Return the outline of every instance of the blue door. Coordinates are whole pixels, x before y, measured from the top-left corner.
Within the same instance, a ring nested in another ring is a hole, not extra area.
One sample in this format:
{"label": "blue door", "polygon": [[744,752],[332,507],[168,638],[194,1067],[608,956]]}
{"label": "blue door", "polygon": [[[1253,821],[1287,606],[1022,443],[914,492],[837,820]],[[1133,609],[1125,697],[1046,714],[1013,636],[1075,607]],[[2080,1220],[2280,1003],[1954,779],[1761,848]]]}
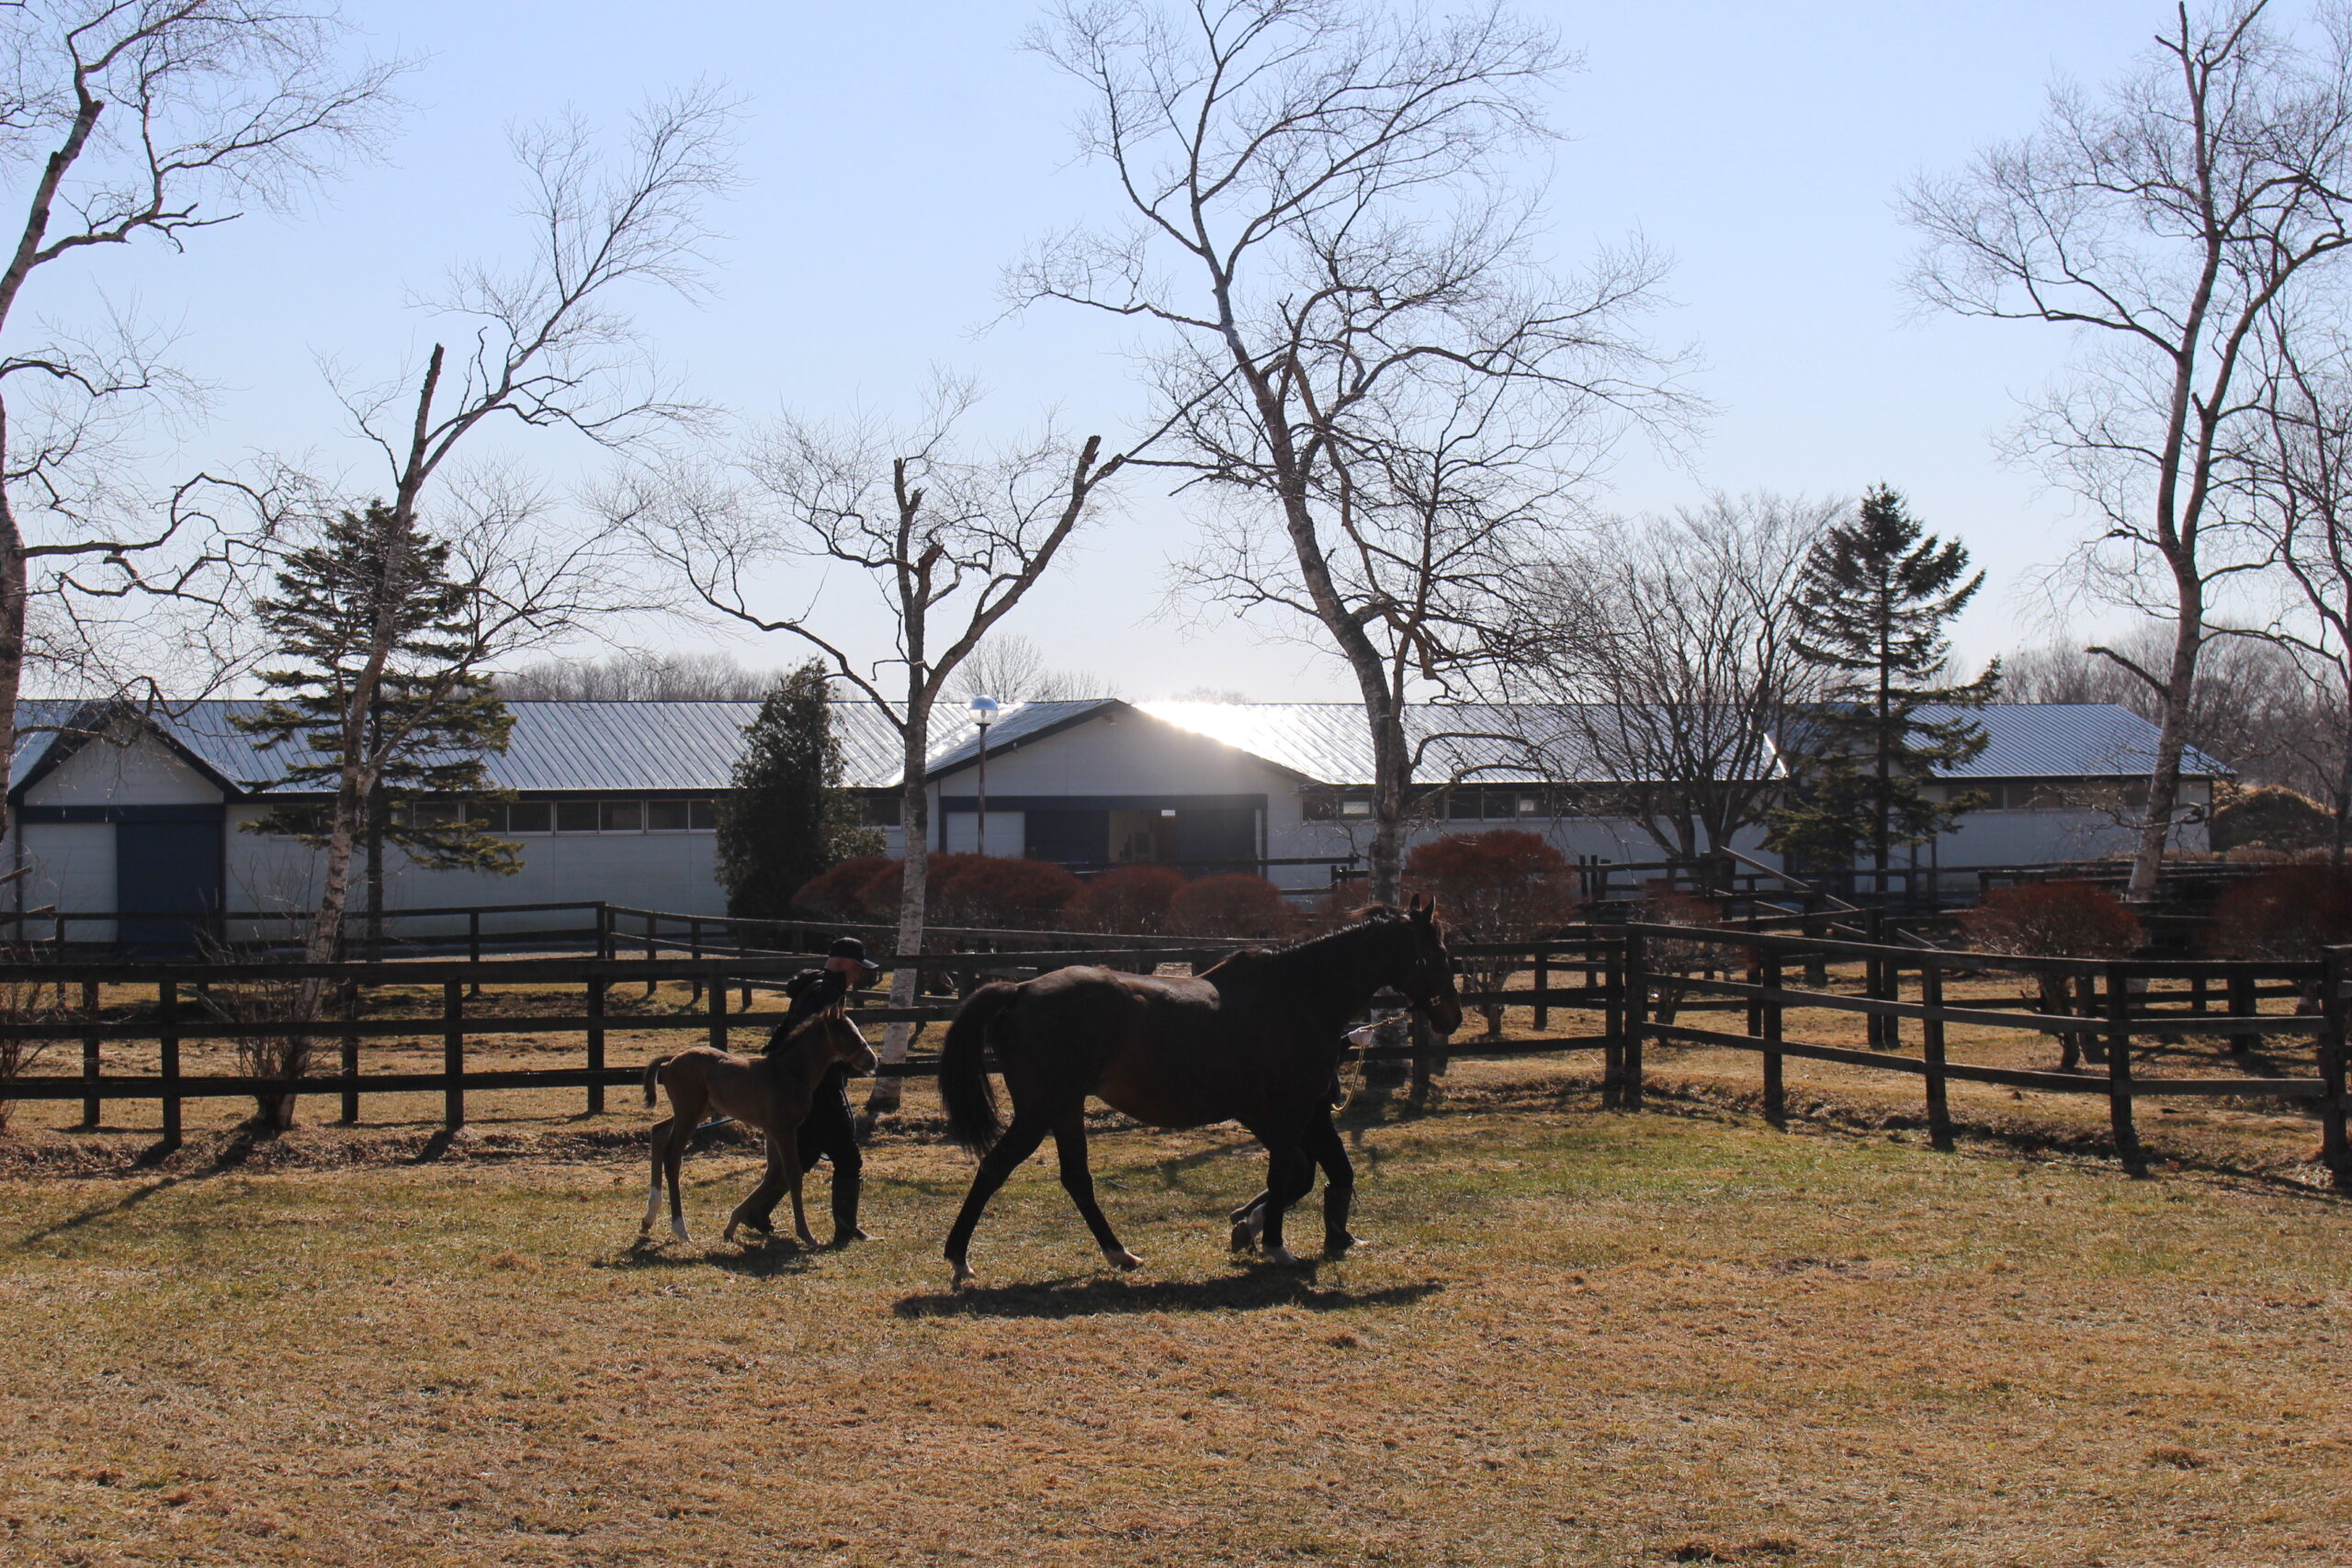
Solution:
{"label": "blue door", "polygon": [[118,942],[129,950],[185,952],[194,948],[203,917],[222,908],[223,813],[218,807],[174,812],[116,823],[117,910],[141,918],[118,921]]}

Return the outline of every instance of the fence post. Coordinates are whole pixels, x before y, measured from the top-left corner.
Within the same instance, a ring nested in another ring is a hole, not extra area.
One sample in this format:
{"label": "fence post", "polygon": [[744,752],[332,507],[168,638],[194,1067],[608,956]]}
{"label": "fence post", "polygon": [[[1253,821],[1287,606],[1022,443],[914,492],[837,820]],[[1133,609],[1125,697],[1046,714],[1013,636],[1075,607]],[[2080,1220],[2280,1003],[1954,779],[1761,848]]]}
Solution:
{"label": "fence post", "polygon": [[1629,932],[1626,940],[1623,1049],[1621,1071],[1620,1100],[1622,1109],[1637,1111],[1642,1109],[1644,1086],[1643,1044],[1647,1023],[1649,978],[1645,939],[1639,932]]}
{"label": "fence post", "polygon": [[1926,1071],[1926,1102],[1932,1147],[1948,1153],[1954,1146],[1947,1098],[1945,1023],[1941,1012],[1943,1002],[1943,974],[1932,960],[1922,964],[1920,972],[1921,998],[1926,1015],[1921,1025]]}
{"label": "fence post", "polygon": [[2132,1084],[2130,1010],[2131,998],[2123,964],[2117,962],[2107,964],[2109,1038],[2108,1043],[2110,1116],[2112,1134],[2119,1156],[2128,1174],[2136,1178],[2146,1175],[2145,1158],[2135,1131],[2131,1091]]}
{"label": "fence post", "polygon": [[[347,1026],[342,1036],[340,1071],[347,1078],[356,1078],[359,1071],[359,1037],[356,1028]],[[341,988],[341,1010],[347,1025],[356,1025],[360,1014],[359,986],[356,980],[346,980]],[[344,1125],[356,1125],[360,1117],[360,1095],[356,1087],[345,1089],[341,1097],[340,1120]]]}
{"label": "fence post", "polygon": [[[702,921],[699,917],[689,917],[689,959],[697,963],[703,958]],[[689,1007],[703,1000],[704,978],[698,970],[692,983]]]}
{"label": "fence post", "polygon": [[[1766,998],[1758,1012],[1762,1035],[1767,1043],[1762,1055],[1764,1110],[1769,1122],[1777,1127],[1786,1127],[1783,1055],[1776,1047],[1783,1037],[1782,1004],[1777,999]],[[1760,972],[1762,985],[1772,991],[1782,987],[1782,969],[1779,949],[1770,949],[1764,953]]]}
{"label": "fence post", "polygon": [[477,968],[470,987],[470,994],[477,998],[482,995],[478,967],[482,962],[481,911],[477,908],[469,911],[469,962]]}
{"label": "fence post", "polygon": [[465,1093],[462,1082],[464,1067],[464,1043],[463,1020],[464,983],[453,980],[444,983],[444,1019],[445,1127],[451,1132],[462,1127],[465,1122]]}
{"label": "fence post", "polygon": [[[2233,973],[2229,976],[2227,1011],[2233,1016],[2250,1017],[2259,1012],[2255,976],[2251,974]],[[2233,1055],[2244,1055],[2250,1054],[2259,1037],[2253,1033],[2241,1032],[2228,1034],[2229,1049]]]}
{"label": "fence post", "polygon": [[707,1043],[713,1049],[724,1052],[729,1049],[728,1000],[728,989],[723,976],[713,975],[707,988]]}
{"label": "fence post", "polygon": [[176,1149],[182,1142],[182,1122],[180,1043],[177,1028],[178,999],[176,981],[166,979],[158,981],[159,1073],[162,1079],[162,1137],[164,1147]]}
{"label": "fence post", "polygon": [[2347,1139],[2347,1007],[2343,948],[2328,953],[2325,970],[2325,1032],[2320,1043],[2319,1067],[2323,1085],[2322,1119],[2322,1158],[2337,1190],[2352,1191],[2352,1139]]}
{"label": "fence post", "polygon": [[[96,1027],[100,1019],[100,997],[98,982],[85,979],[82,986],[82,1010],[90,1028],[84,1035],[82,1043],[82,1077],[94,1085],[101,1075],[101,1040]],[[101,1121],[102,1100],[94,1094],[84,1100],[82,1127],[86,1130],[97,1128]]]}
{"label": "fence post", "polygon": [[[644,915],[646,933],[643,939],[644,961],[650,966],[659,957],[658,946],[659,918],[657,913],[648,912]],[[656,996],[659,981],[649,977],[645,983],[645,995],[649,999]]]}
{"label": "fence post", "polygon": [[596,956],[600,961],[610,962],[614,956],[615,948],[612,914],[610,905],[600,900],[595,907],[595,927]]}
{"label": "fence post", "polygon": [[1622,938],[1603,951],[1603,1074],[1600,1100],[1604,1109],[1615,1109],[1619,1105],[1623,1069],[1624,1030],[1625,939]]}
{"label": "fence post", "polygon": [[[586,982],[586,1016],[590,1020],[586,1033],[587,1065],[592,1073],[602,1073],[605,1068],[605,1032],[602,1021],[605,1013],[607,980],[602,973],[595,973]],[[587,1093],[587,1111],[591,1114],[601,1114],[605,1108],[605,1085],[599,1079],[590,1082]]]}
{"label": "fence post", "polygon": [[1548,1028],[1550,1009],[1544,993],[1548,990],[1550,980],[1550,949],[1540,945],[1536,950],[1533,972],[1533,984],[1537,998],[1533,1006],[1532,1027],[1539,1031]]}

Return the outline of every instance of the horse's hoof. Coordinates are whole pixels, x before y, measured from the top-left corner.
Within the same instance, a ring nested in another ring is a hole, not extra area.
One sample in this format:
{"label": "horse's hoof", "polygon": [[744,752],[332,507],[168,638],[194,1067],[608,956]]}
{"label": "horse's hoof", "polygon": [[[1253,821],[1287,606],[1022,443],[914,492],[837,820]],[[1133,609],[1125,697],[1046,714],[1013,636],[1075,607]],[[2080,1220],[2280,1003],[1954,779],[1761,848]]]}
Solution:
{"label": "horse's hoof", "polygon": [[1105,1256],[1110,1264],[1118,1269],[1129,1271],[1139,1269],[1144,1261],[1132,1252],[1121,1248],[1116,1250],[1106,1249]]}
{"label": "horse's hoof", "polygon": [[1331,1258],[1343,1258],[1357,1248],[1371,1245],[1368,1241],[1351,1235],[1344,1235],[1335,1238],[1327,1238],[1324,1248],[1325,1256]]}
{"label": "horse's hoof", "polygon": [[680,1242],[691,1245],[693,1239],[686,1227],[682,1224],[676,1224],[672,1227],[674,1237]]}
{"label": "horse's hoof", "polygon": [[1254,1249],[1258,1241],[1258,1234],[1246,1221],[1233,1224],[1229,1240],[1230,1250],[1237,1254],[1248,1252]]}
{"label": "horse's hoof", "polygon": [[1286,1246],[1277,1246],[1267,1255],[1268,1262],[1279,1266],[1293,1266],[1298,1264],[1300,1260]]}
{"label": "horse's hoof", "polygon": [[797,1246],[805,1250],[816,1250],[818,1244],[812,1233],[802,1231],[797,1236]]}
{"label": "horse's hoof", "polygon": [[952,1262],[953,1273],[951,1283],[951,1291],[961,1291],[977,1288],[978,1279],[974,1271],[961,1262]]}
{"label": "horse's hoof", "polygon": [[845,1232],[836,1232],[830,1246],[837,1250],[845,1248],[855,1242],[876,1240],[876,1236],[861,1227]]}

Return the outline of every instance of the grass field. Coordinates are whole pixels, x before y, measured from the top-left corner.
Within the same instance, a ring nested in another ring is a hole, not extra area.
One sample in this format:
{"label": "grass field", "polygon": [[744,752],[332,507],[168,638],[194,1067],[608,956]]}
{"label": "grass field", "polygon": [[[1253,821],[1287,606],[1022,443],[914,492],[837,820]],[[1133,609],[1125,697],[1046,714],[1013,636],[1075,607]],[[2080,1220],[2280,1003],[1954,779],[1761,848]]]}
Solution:
{"label": "grass field", "polygon": [[951,1296],[936,1248],[967,1172],[960,1156],[915,1135],[876,1145],[868,1221],[885,1239],[839,1255],[716,1247],[723,1210],[752,1178],[747,1154],[721,1149],[688,1165],[699,1246],[632,1250],[644,1171],[636,1150],[276,1170],[201,1162],[140,1176],[13,1180],[0,1238],[0,1295],[14,1327],[0,1353],[0,1562],[51,1563],[1567,1563],[2335,1564],[2352,1560],[2352,1426],[2341,1374],[2352,1351],[2352,1206],[2285,1180],[2191,1168],[2133,1183],[2095,1158],[2028,1158],[1988,1142],[1937,1156],[1908,1134],[1773,1130],[1689,1102],[1634,1118],[1604,1113],[1556,1077],[1462,1069],[1441,1112],[1360,1133],[1361,1225],[1378,1244],[1346,1263],[1284,1271],[1227,1258],[1221,1211],[1256,1187],[1261,1166],[1238,1134],[1105,1130],[1095,1147],[1106,1207],[1147,1269],[1106,1277],[1045,1163],[1032,1162],[992,1208],[974,1254],[989,1288]]}

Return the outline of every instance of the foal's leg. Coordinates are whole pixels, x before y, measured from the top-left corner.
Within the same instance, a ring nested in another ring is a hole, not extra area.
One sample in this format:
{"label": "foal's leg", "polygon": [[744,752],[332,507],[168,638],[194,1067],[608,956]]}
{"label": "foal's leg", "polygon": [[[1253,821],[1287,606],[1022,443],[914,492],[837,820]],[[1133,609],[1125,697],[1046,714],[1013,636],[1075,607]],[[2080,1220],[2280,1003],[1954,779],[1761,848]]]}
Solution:
{"label": "foal's leg", "polygon": [[1053,1122],[1053,1133],[1057,1145],[1061,1181],[1109,1262],[1122,1269],[1134,1269],[1143,1261],[1120,1244],[1099,1207],[1091,1180],[1081,1104]]}
{"label": "foal's leg", "polygon": [[663,1165],[669,1185],[672,1226],[675,1239],[691,1244],[692,1239],[683,1216],[682,1159],[695,1130],[699,1126],[706,1102],[700,1096],[682,1098],[673,1097],[671,1134],[664,1146]]}
{"label": "foal's leg", "polygon": [[765,1235],[772,1234],[768,1218],[786,1186],[785,1156],[775,1134],[772,1131],[765,1139],[766,1163],[760,1183],[731,1213],[722,1240],[732,1241],[739,1226],[746,1226]]}
{"label": "foal's leg", "polygon": [[1324,1248],[1327,1257],[1341,1257],[1359,1242],[1348,1226],[1354,1185],[1352,1168],[1342,1138],[1326,1110],[1317,1116],[1306,1134],[1304,1152],[1323,1168],[1326,1183],[1324,1204],[1325,1236]]}
{"label": "foal's leg", "polygon": [[967,1262],[970,1239],[986,1203],[1012,1172],[1039,1146],[1050,1127],[1046,1117],[1017,1110],[1012,1122],[987,1156],[981,1160],[970,1190],[947,1237],[944,1254],[953,1269],[953,1284],[958,1288],[975,1282],[976,1277]]}
{"label": "foal's leg", "polygon": [[1298,1261],[1283,1243],[1283,1215],[1289,1207],[1312,1189],[1315,1166],[1295,1139],[1269,1144],[1269,1171],[1266,1201],[1261,1210],[1263,1244],[1269,1259],[1283,1265]]}
{"label": "foal's leg", "polygon": [[797,1129],[787,1122],[772,1134],[782,1171],[790,1194],[796,1239],[802,1247],[812,1249],[818,1245],[807,1223],[804,1207],[804,1170],[797,1145]]}
{"label": "foal's leg", "polygon": [[640,1237],[649,1236],[659,1213],[662,1194],[665,1156],[668,1143],[677,1124],[675,1114],[654,1125],[650,1135],[650,1178],[646,1209],[640,1227]]}

